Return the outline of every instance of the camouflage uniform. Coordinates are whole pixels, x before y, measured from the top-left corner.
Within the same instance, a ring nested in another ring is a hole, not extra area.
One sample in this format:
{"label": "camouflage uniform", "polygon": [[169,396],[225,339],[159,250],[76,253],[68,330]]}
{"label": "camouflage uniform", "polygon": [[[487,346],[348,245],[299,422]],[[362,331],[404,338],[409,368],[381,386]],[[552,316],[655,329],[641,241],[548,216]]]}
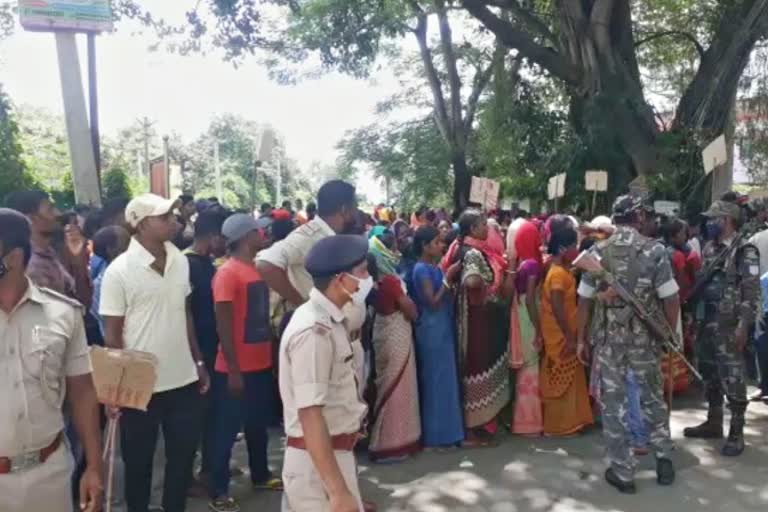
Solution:
{"label": "camouflage uniform", "polygon": [[[663,392],[663,380],[660,368],[660,349],[642,323],[619,298],[610,303],[598,302],[592,324],[591,335],[600,375],[603,433],[612,470],[622,481],[632,482],[637,462],[630,448],[630,427],[627,414],[628,409],[626,383],[628,371],[633,371],[640,389],[642,410],[649,427],[651,447],[658,459],[668,459],[672,447],[668,422],[668,414]],[[679,288],[675,281],[666,251],[661,244],[641,235],[636,229],[622,224],[611,238],[594,246],[592,250],[601,260],[604,268],[651,310],[659,308],[659,300],[676,296]],[[579,288],[579,296],[593,300],[602,287],[594,275],[585,274]]]}
{"label": "camouflage uniform", "polygon": [[[700,295],[704,308],[704,318],[699,333],[697,352],[701,372],[705,380],[705,391],[709,404],[708,419],[704,424],[684,431],[685,437],[722,438],[724,394],[728,399],[728,405],[732,413],[730,438],[723,450],[723,455],[739,455],[743,449],[743,432],[745,411],[748,403],[744,373],[744,361],[742,353],[735,345],[735,332],[739,326],[748,333],[754,321],[761,293],[759,279],[759,255],[757,249],[749,243],[742,242],[740,247],[725,260],[711,276]],[[709,242],[703,250],[703,268],[708,268],[727,247],[735,241],[731,239],[724,242]],[[728,207],[718,200],[706,215],[711,217],[730,216]],[[731,215],[739,215],[735,209]]]}

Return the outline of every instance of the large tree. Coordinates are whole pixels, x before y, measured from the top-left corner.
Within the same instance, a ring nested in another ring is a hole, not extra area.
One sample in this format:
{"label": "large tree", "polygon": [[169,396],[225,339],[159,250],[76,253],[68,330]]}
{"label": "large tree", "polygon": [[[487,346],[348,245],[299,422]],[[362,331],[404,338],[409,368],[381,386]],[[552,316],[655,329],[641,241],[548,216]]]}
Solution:
{"label": "large tree", "polygon": [[[649,177],[662,170],[670,173],[679,147],[670,148],[660,141],[660,121],[648,102],[641,74],[645,57],[651,66],[660,66],[659,55],[687,57],[684,62],[690,64],[690,76],[677,75],[686,81],[680,88],[683,94],[677,99],[669,129],[680,134],[682,143],[703,145],[725,131],[741,77],[756,43],[764,37],[768,26],[768,0],[462,0],[460,4],[506,45],[542,68],[565,85],[569,93],[572,124],[592,148],[613,147],[619,150],[618,157],[603,163],[616,175],[624,177]],[[664,42],[660,51],[643,53],[643,45]]]}

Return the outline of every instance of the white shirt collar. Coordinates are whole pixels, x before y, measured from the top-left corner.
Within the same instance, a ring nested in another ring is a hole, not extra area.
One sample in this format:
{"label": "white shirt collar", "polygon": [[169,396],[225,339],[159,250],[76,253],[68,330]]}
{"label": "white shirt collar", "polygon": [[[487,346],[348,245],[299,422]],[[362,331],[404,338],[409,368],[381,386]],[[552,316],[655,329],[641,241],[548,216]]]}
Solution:
{"label": "white shirt collar", "polygon": [[[156,258],[133,236],[130,241],[129,246],[126,252],[129,257],[144,267],[149,268],[154,263]],[[169,269],[172,264],[176,254],[180,252],[171,242],[165,242],[164,246],[166,251],[166,257],[165,272]]]}

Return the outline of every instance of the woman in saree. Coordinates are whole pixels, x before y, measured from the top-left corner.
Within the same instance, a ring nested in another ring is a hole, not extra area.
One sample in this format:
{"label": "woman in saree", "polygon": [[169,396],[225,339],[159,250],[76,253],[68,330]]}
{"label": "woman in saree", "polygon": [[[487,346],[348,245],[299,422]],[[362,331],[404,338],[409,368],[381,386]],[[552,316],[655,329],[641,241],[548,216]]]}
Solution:
{"label": "woman in saree", "polygon": [[[369,271],[378,285],[374,302],[375,316],[373,325],[372,342],[374,357],[376,395],[370,436],[369,455],[374,462],[393,462],[404,459],[420,450],[421,426],[416,363],[412,332],[412,323],[419,316],[416,306],[406,293],[404,284],[395,272],[397,256],[378,236],[372,236],[369,242],[369,250],[374,259],[369,259]],[[394,236],[388,238],[394,245]]]}
{"label": "woman in saree", "polygon": [[454,295],[449,283],[455,279],[460,270],[460,264],[453,264],[445,274],[437,265],[444,253],[444,244],[440,230],[430,227],[419,228],[414,236],[413,249],[419,260],[413,270],[413,298],[419,310],[419,318],[415,325],[415,340],[422,428],[422,445],[432,448],[450,446],[460,444],[465,439],[456,356],[456,339],[454,317]]}
{"label": "woman in saree", "polygon": [[544,344],[540,378],[542,395],[544,434],[551,437],[576,435],[593,422],[585,370],[576,355],[577,325],[577,304],[576,281],[571,272],[572,263],[578,255],[576,230],[569,228],[552,232],[547,250],[551,256],[551,267],[544,281],[541,296],[541,328]]}
{"label": "woman in saree", "polygon": [[484,444],[497,429],[497,416],[508,405],[511,396],[508,361],[510,303],[507,297],[511,294],[511,276],[507,274],[507,264],[503,254],[493,250],[487,242],[488,228],[485,216],[477,211],[467,211],[459,218],[459,236],[449,250],[441,265],[445,272],[454,263],[461,263],[461,270],[457,306],[458,338],[460,373],[462,377],[464,418],[468,443]]}
{"label": "woman in saree", "polygon": [[518,226],[514,241],[517,258],[517,272],[515,280],[515,295],[512,300],[510,330],[510,368],[516,371],[514,415],[511,430],[514,434],[530,436],[539,436],[543,430],[542,409],[539,382],[540,353],[542,345],[539,321],[539,287],[543,274],[543,260],[541,252],[542,239],[538,228],[532,222],[526,221]]}

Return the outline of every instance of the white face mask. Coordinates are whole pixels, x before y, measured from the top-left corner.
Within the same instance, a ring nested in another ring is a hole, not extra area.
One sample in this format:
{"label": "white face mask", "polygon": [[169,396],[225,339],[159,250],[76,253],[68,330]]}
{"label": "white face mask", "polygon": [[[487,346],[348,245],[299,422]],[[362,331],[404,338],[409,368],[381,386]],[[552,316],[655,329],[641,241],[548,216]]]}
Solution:
{"label": "white face mask", "polygon": [[373,287],[373,279],[370,275],[365,279],[360,279],[348,273],[346,275],[358,282],[358,289],[356,292],[352,293],[342,286],[344,290],[354,303],[358,305],[364,305],[366,299]]}

